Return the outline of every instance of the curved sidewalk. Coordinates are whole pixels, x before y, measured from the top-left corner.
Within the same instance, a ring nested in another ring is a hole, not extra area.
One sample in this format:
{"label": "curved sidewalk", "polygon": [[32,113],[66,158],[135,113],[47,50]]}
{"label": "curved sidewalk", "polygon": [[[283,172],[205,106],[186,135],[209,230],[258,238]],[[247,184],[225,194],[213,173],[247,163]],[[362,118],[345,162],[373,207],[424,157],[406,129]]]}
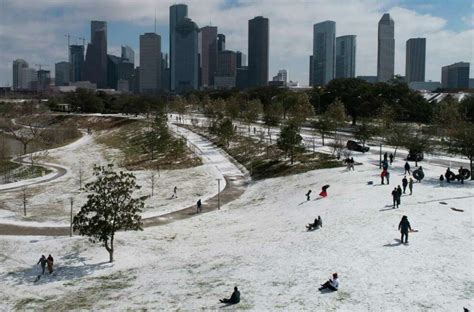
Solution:
{"label": "curved sidewalk", "polygon": [[[183,128],[179,128],[175,131],[180,135],[184,136],[192,146],[197,149],[201,157],[205,162],[209,162],[215,164],[216,168],[222,173],[225,180],[225,186],[221,192],[203,202],[201,213],[207,213],[218,209],[218,199],[220,202],[220,207],[236,199],[245,192],[246,187],[250,179],[247,173],[227,154],[222,150],[194,132]],[[49,227],[29,226],[10,224],[0,224],[0,235],[21,235],[44,236],[66,236],[70,234],[70,226]],[[150,227],[170,223],[174,221],[192,217],[197,214],[195,204],[176,211],[157,216],[142,219],[144,227]]]}

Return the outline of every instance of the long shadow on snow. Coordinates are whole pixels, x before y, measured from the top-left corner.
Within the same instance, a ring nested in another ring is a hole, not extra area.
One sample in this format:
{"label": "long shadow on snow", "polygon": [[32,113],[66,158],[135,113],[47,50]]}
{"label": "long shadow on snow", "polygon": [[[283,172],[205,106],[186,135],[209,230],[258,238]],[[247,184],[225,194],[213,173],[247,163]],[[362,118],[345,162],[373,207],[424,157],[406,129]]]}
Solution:
{"label": "long shadow on snow", "polygon": [[[47,269],[45,270],[45,274],[41,275],[42,271],[40,265],[39,265],[21,270],[7,273],[0,275],[0,280],[13,282],[15,285],[28,284],[42,284],[54,282],[71,280],[83,277],[91,274],[96,271],[110,267],[109,262],[101,262],[94,264],[72,265],[56,266],[52,274],[48,273]],[[40,276],[39,280],[36,279]]]}
{"label": "long shadow on snow", "polygon": [[391,243],[389,243],[382,246],[386,247],[394,247],[402,245],[402,244],[401,240],[397,239],[395,239],[395,242]]}

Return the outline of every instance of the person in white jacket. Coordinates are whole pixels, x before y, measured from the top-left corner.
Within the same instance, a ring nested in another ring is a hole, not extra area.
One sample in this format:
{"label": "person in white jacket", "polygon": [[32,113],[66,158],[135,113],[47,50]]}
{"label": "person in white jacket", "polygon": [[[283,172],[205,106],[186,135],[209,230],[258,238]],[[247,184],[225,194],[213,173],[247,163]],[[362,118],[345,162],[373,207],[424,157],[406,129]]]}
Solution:
{"label": "person in white jacket", "polygon": [[325,289],[329,289],[333,291],[337,291],[339,286],[338,275],[337,273],[333,273],[332,278],[333,279],[330,279],[323,284],[321,284],[321,286],[319,289],[320,291]]}

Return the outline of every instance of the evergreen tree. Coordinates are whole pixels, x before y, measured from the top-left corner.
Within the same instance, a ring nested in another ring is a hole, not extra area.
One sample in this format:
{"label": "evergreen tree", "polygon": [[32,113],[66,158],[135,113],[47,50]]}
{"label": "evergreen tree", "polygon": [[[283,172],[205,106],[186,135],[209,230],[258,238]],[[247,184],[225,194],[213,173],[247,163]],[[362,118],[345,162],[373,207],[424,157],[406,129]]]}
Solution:
{"label": "evergreen tree", "polygon": [[117,231],[138,230],[142,230],[142,223],[140,213],[144,206],[144,202],[143,198],[132,198],[132,193],[140,188],[136,183],[136,179],[133,174],[120,171],[119,173],[115,172],[111,163],[107,166],[94,166],[94,173],[95,181],[85,184],[85,190],[90,193],[87,197],[88,199],[79,212],[74,218],[73,223],[73,229],[83,236],[88,236],[89,240],[94,243],[101,243],[109,253],[109,261],[113,263],[114,243],[115,235]]}

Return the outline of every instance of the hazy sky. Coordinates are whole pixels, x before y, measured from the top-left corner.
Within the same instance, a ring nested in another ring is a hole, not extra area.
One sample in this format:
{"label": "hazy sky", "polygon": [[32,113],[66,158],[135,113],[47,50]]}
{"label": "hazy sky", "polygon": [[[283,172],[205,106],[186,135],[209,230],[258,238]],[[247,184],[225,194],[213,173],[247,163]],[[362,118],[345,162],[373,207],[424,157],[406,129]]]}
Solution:
{"label": "hazy sky", "polygon": [[[281,68],[289,70],[289,78],[307,86],[309,56],[312,52],[312,24],[326,20],[335,20],[337,36],[353,34],[357,36],[357,48],[356,75],[375,75],[377,54],[377,23],[384,12],[389,12],[395,22],[395,73],[405,75],[405,43],[408,38],[427,37],[426,79],[440,81],[441,67],[459,61],[474,62],[473,49],[474,27],[473,16],[474,2],[470,0],[263,0],[189,0],[182,2],[187,4],[189,16],[201,27],[211,24],[218,27],[218,31],[225,34],[227,49],[240,50],[247,54],[248,20],[260,14],[270,19],[270,79]],[[48,68],[54,73],[54,63],[67,60],[67,40],[65,34],[90,39],[90,20],[104,20],[108,22],[108,54],[120,55],[121,44],[127,44],[135,50],[138,63],[138,43],[140,34],[154,30],[154,9],[157,13],[157,32],[161,35],[163,52],[167,52],[169,45],[169,6],[178,2],[164,0],[0,0],[0,86],[10,85],[12,80],[12,61],[17,58],[24,58],[33,68],[37,64],[50,64]]]}

